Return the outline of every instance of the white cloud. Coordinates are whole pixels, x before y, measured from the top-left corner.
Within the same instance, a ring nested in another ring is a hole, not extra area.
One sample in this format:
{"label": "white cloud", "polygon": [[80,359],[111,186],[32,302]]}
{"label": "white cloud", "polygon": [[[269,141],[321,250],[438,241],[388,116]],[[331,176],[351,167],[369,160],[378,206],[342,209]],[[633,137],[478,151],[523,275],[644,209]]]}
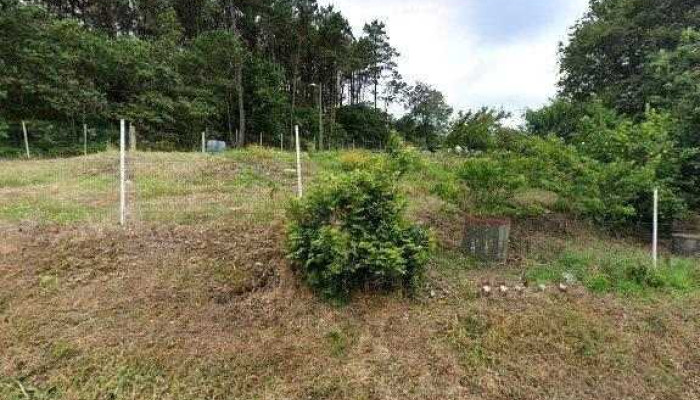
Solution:
{"label": "white cloud", "polygon": [[[325,0],[323,4],[333,4],[345,14],[359,35],[364,23],[376,18],[385,21],[393,44],[402,53],[398,67],[408,81],[422,80],[433,85],[445,93],[450,103],[457,109],[475,108],[484,105],[499,107],[518,113],[527,107],[539,107],[556,93],[558,42],[566,40],[568,29],[586,10],[589,0],[542,0],[532,3],[528,0],[497,1],[501,6],[486,10],[494,14],[485,19],[483,0]],[[533,13],[551,13],[551,18],[533,18],[513,12],[504,13],[498,7],[518,3],[518,10],[533,3]],[[515,18],[532,18],[532,23],[528,25],[529,20],[512,20]],[[495,39],[485,35],[500,32]]]}

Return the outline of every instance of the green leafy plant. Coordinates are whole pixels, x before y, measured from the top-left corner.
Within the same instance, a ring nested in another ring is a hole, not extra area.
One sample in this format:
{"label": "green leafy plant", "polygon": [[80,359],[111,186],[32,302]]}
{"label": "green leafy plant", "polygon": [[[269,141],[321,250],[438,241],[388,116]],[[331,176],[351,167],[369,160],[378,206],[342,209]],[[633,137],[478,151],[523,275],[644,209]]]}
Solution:
{"label": "green leafy plant", "polygon": [[403,175],[408,173],[417,171],[425,167],[424,163],[415,147],[407,145],[399,134],[394,131],[389,136],[386,147],[386,151],[388,158],[388,165],[391,170],[399,175]]}
{"label": "green leafy plant", "polygon": [[459,172],[460,179],[469,187],[469,190],[478,208],[487,214],[494,214],[503,213],[508,207],[510,201],[517,190],[525,185],[526,181],[524,176],[517,170],[509,168],[507,164],[491,158],[482,157],[471,159],[464,163]]}
{"label": "green leafy plant", "polygon": [[390,174],[357,170],[347,174],[331,176],[318,185],[302,200],[294,201],[289,209],[288,253],[297,270],[309,285],[330,299],[345,300],[356,289],[369,285],[379,288],[391,288],[402,287],[409,290],[413,289],[422,277],[430,250],[430,240],[426,230],[410,224],[403,219],[404,204],[399,197]]}

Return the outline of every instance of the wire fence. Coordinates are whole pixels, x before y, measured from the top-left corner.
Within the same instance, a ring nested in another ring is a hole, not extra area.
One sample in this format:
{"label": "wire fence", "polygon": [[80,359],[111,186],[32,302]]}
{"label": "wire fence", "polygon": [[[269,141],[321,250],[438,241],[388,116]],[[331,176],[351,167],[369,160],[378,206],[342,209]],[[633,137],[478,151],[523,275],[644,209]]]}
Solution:
{"label": "wire fence", "polygon": [[[680,230],[677,224],[664,222],[656,224],[657,241],[654,241],[654,221],[641,222],[631,225],[607,224],[575,219],[568,215],[549,214],[537,217],[528,217],[509,219],[494,219],[474,217],[467,217],[456,223],[456,228],[449,233],[451,246],[484,262],[531,268],[536,264],[550,265],[554,262],[559,262],[568,268],[606,268],[615,263],[636,263],[640,265],[666,265],[673,256],[690,257],[700,257],[700,236]],[[695,228],[687,227],[688,232],[697,232],[698,224]]]}
{"label": "wire fence", "polygon": [[[1,161],[0,174],[0,225],[56,223],[67,224],[85,223],[115,225],[122,222],[127,225],[144,224],[198,224],[236,221],[263,224],[283,220],[286,202],[300,192],[300,169],[302,186],[314,173],[312,165],[303,166],[299,152],[276,150],[233,152],[210,154],[200,152],[176,153],[125,151],[123,164],[120,151],[114,148],[126,141],[110,135],[110,142],[117,146],[107,145],[103,151],[72,158],[16,160]],[[507,235],[503,230],[501,221],[458,221],[460,232],[453,233],[449,241],[459,241],[468,252],[495,260],[550,259],[595,241],[601,252],[617,251],[629,244],[653,252],[653,221],[642,222],[622,230],[618,227],[574,221],[566,217],[526,219],[508,222]],[[656,227],[659,234],[661,252],[680,249],[689,254],[696,252],[700,238],[695,238],[700,223],[688,227],[662,223]],[[609,241],[601,241],[599,237],[608,237]]]}
{"label": "wire fence", "polygon": [[[132,152],[125,156],[124,209],[125,224],[130,225],[145,223],[170,223],[183,224],[215,222],[225,220],[268,222],[280,219],[283,215],[287,200],[295,195],[297,183],[294,155],[280,152],[274,161],[263,159],[240,160],[233,155],[212,155],[197,153],[162,153]],[[27,224],[73,224],[82,223],[116,225],[121,221],[121,190],[120,155],[118,151],[108,151],[84,157],[4,161],[0,170],[0,224],[8,225]]]}

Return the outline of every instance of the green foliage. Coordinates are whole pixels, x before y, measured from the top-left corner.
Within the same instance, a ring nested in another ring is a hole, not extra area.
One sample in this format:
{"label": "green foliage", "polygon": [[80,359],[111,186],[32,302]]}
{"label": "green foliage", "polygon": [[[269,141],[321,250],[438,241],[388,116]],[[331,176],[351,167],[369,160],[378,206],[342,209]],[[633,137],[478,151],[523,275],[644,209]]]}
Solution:
{"label": "green foliage", "polygon": [[511,116],[509,113],[484,107],[477,111],[460,112],[457,118],[453,123],[449,133],[445,141],[446,147],[453,148],[459,146],[464,149],[472,150],[485,151],[495,147],[499,135],[507,129],[502,126],[503,120]]}
{"label": "green foliage", "polygon": [[369,284],[384,288],[401,287],[408,289],[415,288],[423,274],[429,252],[430,244],[427,232],[421,228],[408,224],[402,217],[404,206],[397,193],[390,174],[385,174],[358,170],[343,175],[332,176],[314,188],[303,200],[294,202],[289,210],[288,250],[290,259],[294,261],[299,272],[310,286],[330,299],[345,299],[355,290]]}
{"label": "green foliage", "polygon": [[592,2],[590,12],[574,27],[569,44],[561,49],[561,69],[563,73],[560,85],[565,96],[580,101],[589,101],[594,95],[602,99],[606,105],[626,114],[643,115],[649,97],[657,94],[658,86],[652,79],[647,68],[650,58],[656,56],[660,50],[677,48],[685,29],[700,25],[700,5],[693,1],[679,0],[650,1],[646,0],[597,0]]}
{"label": "green foliage", "polygon": [[592,115],[607,110],[599,101],[595,101],[586,103],[575,102],[567,99],[560,98],[554,100],[548,105],[537,110],[527,110],[525,114],[527,132],[544,137],[551,135],[555,135],[568,141],[578,132],[581,119],[587,115]]}
{"label": "green foliage", "polygon": [[[560,194],[566,198],[570,209],[608,223],[623,223],[650,216],[650,193],[657,187],[661,193],[661,214],[663,219],[670,220],[682,214],[686,207],[682,188],[685,180],[683,170],[688,161],[697,154],[694,149],[681,147],[676,138],[675,129],[677,122],[669,113],[650,110],[638,121],[622,116],[598,102],[575,104],[560,100],[541,110],[528,113],[528,126],[534,134],[543,135],[552,130],[562,129],[564,142],[558,144],[550,140],[520,140],[517,146],[509,145],[511,149],[522,154],[537,154],[548,162],[530,168],[538,171],[544,187]],[[554,182],[548,176],[557,178]]]}
{"label": "green foliage", "polygon": [[345,143],[355,143],[360,146],[367,148],[381,148],[386,142],[389,135],[389,131],[388,122],[390,118],[384,111],[377,110],[366,104],[360,104],[341,107],[337,110],[337,121],[343,128],[346,135],[344,139]]}
{"label": "green foliage", "polygon": [[700,151],[700,137],[697,133],[700,129],[700,89],[697,84],[700,79],[700,31],[692,29],[683,30],[680,44],[674,51],[661,51],[647,68],[658,86],[657,94],[652,97],[652,103],[657,107],[670,111],[676,120],[674,135],[680,146],[686,149],[693,149],[695,153],[686,159],[682,167],[682,179],[681,186],[685,192],[690,194],[688,200],[695,205],[700,205]]}
{"label": "green foliage", "polygon": [[679,258],[674,258],[661,262],[656,270],[652,266],[647,253],[623,248],[622,247],[611,252],[608,246],[600,249],[596,247],[598,243],[585,250],[571,250],[564,253],[552,263],[531,268],[526,275],[529,280],[535,283],[554,283],[565,282],[573,277],[576,281],[581,283],[589,289],[598,292],[615,292],[623,294],[640,294],[650,289],[661,289],[671,291],[683,292],[700,287],[700,277],[693,261]]}
{"label": "green foliage", "polygon": [[[190,149],[197,145],[202,131],[208,130],[211,136],[241,145],[256,143],[278,146],[282,133],[291,132],[294,124],[300,121],[307,132],[314,132],[306,139],[312,148],[311,138],[318,132],[318,93],[325,113],[327,143],[380,148],[387,137],[390,118],[377,108],[377,101],[383,100],[387,106],[398,99],[402,81],[395,62],[398,53],[390,44],[384,23],[377,21],[368,24],[362,37],[355,38],[346,18],[332,7],[321,7],[314,1],[278,1],[228,2],[202,0],[191,6],[182,1],[139,1],[136,7],[129,1],[63,3],[48,0],[30,2],[4,1],[0,21],[0,106],[2,119],[13,125],[26,120],[62,125],[86,121],[90,126],[101,125],[123,118],[136,125],[141,147],[164,149]],[[74,138],[63,130],[51,131],[48,141],[69,142]],[[10,148],[16,145],[15,138],[0,133],[0,148]],[[338,87],[348,87],[349,109],[336,111],[344,100]],[[365,107],[369,87],[373,87],[374,108]],[[379,93],[385,85],[394,91]],[[337,115],[345,124],[337,124]]]}
{"label": "green foliage", "polygon": [[[700,95],[698,88],[700,59],[699,55],[700,37],[696,28],[700,23],[700,6],[695,2],[683,0],[650,1],[644,0],[596,0],[591,3],[591,10],[574,28],[568,45],[561,49],[561,98],[544,110],[528,113],[530,131],[547,134],[553,133],[568,139],[580,124],[582,117],[600,115],[600,105],[629,120],[610,125],[620,134],[625,128],[616,128],[623,124],[638,124],[647,118],[648,108],[652,107],[671,115],[673,122],[669,128],[669,137],[684,151],[691,152],[682,155],[678,173],[675,179],[685,201],[696,207],[700,202],[700,154],[696,151],[700,146],[697,132],[700,127]],[[630,137],[632,142],[637,140],[636,134],[643,131],[634,128]]]}
{"label": "green foliage", "polygon": [[446,102],[443,94],[429,85],[419,81],[415,86],[407,89],[406,98],[406,107],[409,113],[398,121],[397,128],[407,140],[425,149],[434,150],[438,149],[447,132],[449,125],[449,120],[453,110]]}
{"label": "green foliage", "polygon": [[517,190],[523,187],[526,182],[525,178],[517,169],[509,168],[508,164],[495,159],[483,157],[470,159],[464,163],[459,172],[459,176],[464,183],[469,187],[469,190],[482,213],[494,214],[498,214],[506,212],[509,204]]}
{"label": "green foliage", "polygon": [[426,166],[417,150],[413,147],[406,144],[398,133],[393,130],[389,136],[385,150],[387,154],[389,166],[389,169],[399,175],[403,175],[408,173],[417,171],[426,167]]}

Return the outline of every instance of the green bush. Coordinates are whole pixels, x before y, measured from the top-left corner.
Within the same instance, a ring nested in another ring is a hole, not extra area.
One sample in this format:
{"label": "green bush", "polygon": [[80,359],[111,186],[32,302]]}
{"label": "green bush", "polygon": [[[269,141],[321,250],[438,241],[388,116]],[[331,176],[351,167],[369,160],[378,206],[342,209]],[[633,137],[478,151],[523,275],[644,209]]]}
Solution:
{"label": "green bush", "polygon": [[453,122],[445,141],[448,148],[454,148],[458,146],[468,150],[487,151],[495,147],[498,136],[505,133],[509,130],[503,126],[504,120],[510,117],[510,114],[504,111],[484,107],[477,111],[459,112],[457,119]]}
{"label": "green bush", "polygon": [[355,290],[369,284],[381,288],[403,287],[409,290],[415,288],[423,274],[430,250],[430,242],[428,234],[424,229],[410,224],[403,219],[404,203],[400,200],[394,184],[392,174],[357,170],[346,174],[332,176],[311,190],[307,197],[300,201],[294,201],[289,210],[288,247],[289,257],[308,284],[328,298],[341,300],[346,299]]}
{"label": "green bush", "polygon": [[386,151],[388,158],[388,166],[390,170],[400,175],[402,175],[420,170],[426,167],[420,155],[415,147],[407,145],[399,134],[394,131],[388,136],[386,147]]}
{"label": "green bush", "polygon": [[526,182],[525,177],[517,170],[509,168],[507,164],[495,159],[485,157],[470,159],[464,163],[459,172],[460,178],[468,187],[477,208],[484,213],[489,214],[498,214],[507,212],[510,202],[516,191],[524,186]]}

